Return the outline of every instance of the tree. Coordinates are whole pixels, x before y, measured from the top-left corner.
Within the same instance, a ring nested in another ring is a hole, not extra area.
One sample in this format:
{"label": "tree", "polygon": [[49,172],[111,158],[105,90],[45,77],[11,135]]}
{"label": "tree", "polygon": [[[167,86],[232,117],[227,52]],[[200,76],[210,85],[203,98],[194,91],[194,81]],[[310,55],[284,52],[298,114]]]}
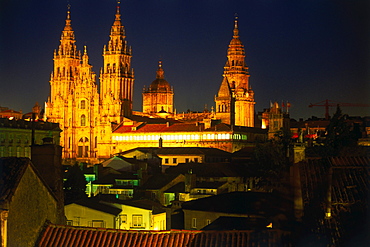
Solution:
{"label": "tree", "polygon": [[260,178],[260,186],[267,188],[273,189],[281,186],[286,174],[290,165],[289,157],[289,153],[291,140],[291,133],[283,130],[276,134],[274,139],[269,140],[268,142],[264,143],[257,144],[254,153],[252,160],[252,166],[250,167]]}
{"label": "tree", "polygon": [[86,186],[87,182],[83,173],[81,169],[79,168],[78,163],[77,163],[72,166],[70,166],[66,174],[66,179],[64,183],[65,204],[73,203],[74,202],[87,197],[85,190],[86,190]]}
{"label": "tree", "polygon": [[339,106],[337,106],[337,110],[331,119],[329,124],[326,129],[327,134],[325,140],[324,139],[325,152],[327,156],[338,156],[343,148],[346,147],[357,146],[358,133],[354,133],[357,131],[350,131],[350,127],[346,121],[346,115],[343,115],[341,110]]}

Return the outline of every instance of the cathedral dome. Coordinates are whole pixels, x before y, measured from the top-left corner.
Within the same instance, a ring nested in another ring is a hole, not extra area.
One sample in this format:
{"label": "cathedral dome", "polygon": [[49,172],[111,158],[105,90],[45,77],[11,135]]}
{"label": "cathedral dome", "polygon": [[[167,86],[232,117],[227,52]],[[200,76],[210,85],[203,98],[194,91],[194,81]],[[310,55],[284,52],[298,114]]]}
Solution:
{"label": "cathedral dome", "polygon": [[158,79],[154,80],[151,84],[151,86],[150,86],[152,90],[163,91],[170,91],[171,88],[170,87],[169,83],[164,79]]}
{"label": "cathedral dome", "polygon": [[153,91],[171,91],[171,89],[170,85],[164,78],[164,69],[163,71],[161,60],[159,63],[159,67],[156,73],[156,80],[155,80],[151,83],[150,88]]}

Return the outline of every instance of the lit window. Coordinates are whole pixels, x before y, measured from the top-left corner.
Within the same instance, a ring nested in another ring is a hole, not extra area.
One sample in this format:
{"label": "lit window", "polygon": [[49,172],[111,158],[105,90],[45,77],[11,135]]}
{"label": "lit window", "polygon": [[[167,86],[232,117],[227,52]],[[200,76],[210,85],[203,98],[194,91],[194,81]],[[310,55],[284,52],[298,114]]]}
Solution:
{"label": "lit window", "polygon": [[102,220],[92,220],[92,225],[90,226],[94,227],[98,227],[100,228],[104,227],[104,221]]}
{"label": "lit window", "polygon": [[196,228],[197,226],[197,222],[196,218],[192,218],[192,228]]}
{"label": "lit window", "polygon": [[86,117],[87,116],[83,115],[81,117],[81,126],[86,126]]}
{"label": "lit window", "polygon": [[87,101],[83,100],[82,99],[80,107],[81,105],[81,107],[79,108],[84,109],[86,108],[86,102]]}
{"label": "lit window", "polygon": [[127,215],[125,214],[121,215],[120,214],[121,224],[126,224],[127,222]]}
{"label": "lit window", "polygon": [[142,219],[143,221],[142,215],[133,215],[132,218],[132,226],[135,227],[139,227],[143,225]]}

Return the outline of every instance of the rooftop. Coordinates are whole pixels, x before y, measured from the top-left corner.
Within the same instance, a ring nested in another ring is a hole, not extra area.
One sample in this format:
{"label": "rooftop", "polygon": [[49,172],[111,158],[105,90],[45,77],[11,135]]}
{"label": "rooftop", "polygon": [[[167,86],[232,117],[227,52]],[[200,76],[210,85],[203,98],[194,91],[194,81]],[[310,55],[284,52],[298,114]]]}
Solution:
{"label": "rooftop", "polygon": [[79,227],[55,225],[48,225],[40,235],[37,247],[72,246],[96,246],[103,247],[107,246],[122,247],[200,247],[231,246],[235,247],[250,246],[259,246],[261,239],[263,239],[266,246],[289,246],[289,239],[286,237],[287,233],[280,230],[248,231],[196,231],[182,230],[160,231],[133,231],[110,229]]}

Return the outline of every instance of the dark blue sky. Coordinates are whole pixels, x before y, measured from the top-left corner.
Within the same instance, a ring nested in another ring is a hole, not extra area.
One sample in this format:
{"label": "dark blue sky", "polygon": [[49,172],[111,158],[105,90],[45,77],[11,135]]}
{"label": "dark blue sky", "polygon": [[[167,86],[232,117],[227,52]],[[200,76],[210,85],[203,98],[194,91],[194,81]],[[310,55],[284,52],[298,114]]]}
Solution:
{"label": "dark blue sky", "polygon": [[[369,5],[366,0],[309,0],[303,1],[287,0],[122,0],[121,5],[122,22],[125,27],[128,43],[133,49],[132,65],[135,70],[134,110],[141,110],[142,99],[141,95],[143,86],[151,83],[155,78],[158,60],[162,59],[166,79],[175,89],[175,107],[179,113],[188,109],[202,111],[206,103],[209,108],[214,105],[214,97],[220,86],[228,45],[232,37],[234,14],[238,13],[240,36],[246,50],[246,61],[250,70],[250,83],[255,93],[256,111],[261,111],[269,106],[270,101],[290,101],[292,105],[290,111],[293,118],[307,118],[313,115],[320,117],[324,117],[324,107],[308,108],[309,104],[329,99],[338,102],[370,104],[370,94]],[[0,105],[25,112],[29,112],[36,101],[40,103],[46,101],[50,91],[49,80],[53,65],[53,51],[58,47],[61,33],[64,26],[68,0],[30,0],[26,1],[0,0]],[[108,41],[110,29],[114,19],[116,0],[69,0],[73,27],[79,51],[86,45],[94,71],[98,74],[103,63],[102,48]],[[343,112],[353,115],[370,115],[370,108],[345,107]]]}

